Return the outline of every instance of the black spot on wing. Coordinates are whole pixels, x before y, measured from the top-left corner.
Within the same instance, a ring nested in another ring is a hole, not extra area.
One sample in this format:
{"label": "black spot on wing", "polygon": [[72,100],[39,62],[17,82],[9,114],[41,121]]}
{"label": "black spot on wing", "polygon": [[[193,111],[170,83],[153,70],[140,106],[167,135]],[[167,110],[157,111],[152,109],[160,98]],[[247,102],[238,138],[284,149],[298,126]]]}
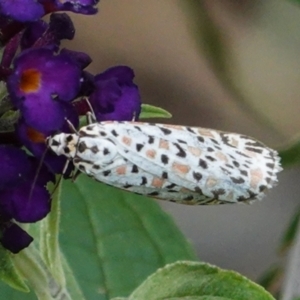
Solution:
{"label": "black spot on wing", "polygon": [[131,172],[134,173],[138,173],[139,171],[139,170],[137,166],[138,165],[133,165]]}
{"label": "black spot on wing", "polygon": [[177,186],[176,184],[172,183],[167,186],[166,187],[167,189],[171,189]]}
{"label": "black spot on wing", "polygon": [[232,162],[235,167],[238,168],[239,168],[240,165],[237,161],[233,160]]}
{"label": "black spot on wing", "polygon": [[111,172],[110,170],[105,170],[107,171],[103,171],[103,176],[107,177],[108,176],[112,173]]}
{"label": "black spot on wing", "polygon": [[80,153],[84,152],[87,148],[86,144],[84,143],[86,142],[80,142],[78,145],[78,149],[79,153]]}
{"label": "black spot on wing", "polygon": [[142,180],[141,185],[146,185],[147,183],[147,178],[144,176],[142,176]]}
{"label": "black spot on wing", "polygon": [[183,140],[179,139],[177,139],[178,142],[183,144],[187,144],[187,142]]}
{"label": "black spot on wing", "polygon": [[232,177],[229,178],[231,179],[233,183],[240,184],[244,183],[246,181],[241,177],[238,178]]}
{"label": "black spot on wing", "polygon": [[162,127],[159,127],[162,132],[166,135],[168,135],[172,133],[172,131],[170,129]]}
{"label": "black spot on wing", "polygon": [[186,127],[186,130],[194,134],[196,134],[194,130],[190,127]]}
{"label": "black spot on wing", "polygon": [[245,147],[245,149],[249,151],[254,152],[261,154],[263,151],[263,149],[259,148],[249,147]]}
{"label": "black spot on wing", "polygon": [[103,153],[105,155],[107,155],[111,152],[106,148],[104,148]]}
{"label": "black spot on wing", "polygon": [[99,134],[102,136],[107,136],[107,133],[103,131],[99,131]]}
{"label": "black spot on wing", "polygon": [[159,194],[159,192],[155,191],[150,193],[149,193],[146,195],[153,196],[158,196]]}
{"label": "black spot on wing", "polygon": [[138,152],[145,146],[142,144],[138,144],[140,143],[136,144],[136,149]]}
{"label": "black spot on wing", "polygon": [[267,163],[266,166],[271,169],[273,170],[275,166],[273,163]]}
{"label": "black spot on wing", "polygon": [[60,144],[57,140],[53,139],[51,141],[51,146],[59,146]]}
{"label": "black spot on wing", "polygon": [[183,158],[186,157],[186,152],[184,150],[179,144],[175,143],[174,142],[174,146],[178,149],[178,153],[177,151],[176,155]]}
{"label": "black spot on wing", "polygon": [[162,153],[161,158],[162,163],[166,165],[167,163],[168,165],[169,160],[168,156],[164,154],[163,155]]}
{"label": "black spot on wing", "polygon": [[211,156],[205,156],[205,158],[213,162],[213,161],[217,160]]}
{"label": "black spot on wing", "polygon": [[193,176],[196,181],[200,181],[202,178],[202,174],[198,172],[193,172]]}
{"label": "black spot on wing", "polygon": [[199,159],[199,167],[200,165],[203,169],[207,169],[208,167],[207,162],[202,159]]}
{"label": "black spot on wing", "polygon": [[[96,145],[90,148],[91,152],[95,154],[99,152],[99,150],[97,146]],[[105,147],[104,151],[107,150],[108,151]]]}
{"label": "black spot on wing", "polygon": [[202,143],[206,140],[201,136],[197,136],[198,141]]}
{"label": "black spot on wing", "polygon": [[168,179],[168,173],[167,172],[163,172],[161,176],[163,179]]}
{"label": "black spot on wing", "polygon": [[111,132],[113,136],[114,135],[116,137],[119,135],[115,130],[114,128]]}
{"label": "black spot on wing", "polygon": [[132,187],[133,186],[129,184],[125,184],[124,186],[123,184],[123,188],[127,189]]}
{"label": "black spot on wing", "polygon": [[70,153],[70,149],[68,147],[64,147],[64,149],[63,149],[66,154],[69,154]]}
{"label": "black spot on wing", "polygon": [[68,135],[66,139],[67,142],[71,142],[73,140],[73,136],[72,135]]}
{"label": "black spot on wing", "polygon": [[154,142],[154,137],[153,136],[149,136],[148,138],[148,142],[149,144],[153,144]]}
{"label": "black spot on wing", "polygon": [[186,197],[182,199],[185,201],[190,201],[194,199],[195,198],[191,195],[188,195],[190,196],[186,196]]}

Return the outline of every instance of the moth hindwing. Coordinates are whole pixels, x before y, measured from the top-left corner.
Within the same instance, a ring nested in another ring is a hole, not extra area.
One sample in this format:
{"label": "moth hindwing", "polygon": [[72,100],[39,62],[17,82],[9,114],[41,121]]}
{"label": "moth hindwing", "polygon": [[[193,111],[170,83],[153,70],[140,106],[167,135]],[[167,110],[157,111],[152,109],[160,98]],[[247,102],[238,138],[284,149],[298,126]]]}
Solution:
{"label": "moth hindwing", "polygon": [[47,145],[58,155],[64,155],[73,161],[76,168],[97,180],[116,187],[136,193],[170,201],[187,204],[211,204],[234,203],[244,201],[249,201],[262,198],[266,190],[272,188],[277,181],[277,174],[281,169],[277,152],[254,139],[244,135],[224,132],[203,128],[133,122],[126,122],[106,121],[108,122],[95,123],[84,127],[76,134],[69,134],[61,133],[48,138]]}

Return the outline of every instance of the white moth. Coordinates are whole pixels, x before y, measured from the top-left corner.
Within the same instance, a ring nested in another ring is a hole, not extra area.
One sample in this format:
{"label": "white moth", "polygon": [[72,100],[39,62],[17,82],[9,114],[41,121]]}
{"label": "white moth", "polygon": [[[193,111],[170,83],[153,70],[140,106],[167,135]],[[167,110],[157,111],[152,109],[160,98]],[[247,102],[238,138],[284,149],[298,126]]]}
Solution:
{"label": "white moth", "polygon": [[57,134],[47,139],[47,145],[58,155],[64,155],[73,162],[76,168],[99,181],[128,191],[178,203],[203,205],[244,202],[262,198],[266,190],[272,188],[277,181],[277,174],[281,169],[277,152],[269,148],[256,140],[244,135],[201,128],[149,123],[106,121],[108,122],[95,123],[81,128],[78,133],[69,134],[63,133]]}

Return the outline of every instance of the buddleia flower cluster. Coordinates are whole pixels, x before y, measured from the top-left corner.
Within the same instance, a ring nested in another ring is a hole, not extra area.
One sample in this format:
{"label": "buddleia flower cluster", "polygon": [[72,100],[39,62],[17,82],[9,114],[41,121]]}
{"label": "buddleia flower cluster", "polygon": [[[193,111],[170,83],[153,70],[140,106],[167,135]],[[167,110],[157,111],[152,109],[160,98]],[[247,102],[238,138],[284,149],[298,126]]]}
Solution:
{"label": "buddleia flower cluster", "polygon": [[[0,164],[1,168],[0,179],[0,241],[3,246],[15,254],[26,247],[34,240],[22,227],[22,223],[32,223],[41,220],[51,211],[51,196],[46,187],[48,182],[55,182],[55,174],[61,174],[65,164],[65,158],[57,156],[46,149],[45,138],[59,132],[70,132],[69,121],[77,129],[79,125],[79,117],[87,113],[91,105],[98,121],[111,120],[131,120],[140,116],[141,104],[138,88],[133,82],[134,76],[133,70],[126,66],[116,66],[95,75],[88,72],[86,68],[92,61],[88,54],[60,48],[60,42],[65,39],[71,40],[74,36],[75,29],[70,18],[64,11],[83,14],[96,14],[98,0],[16,0],[12,1],[0,0],[0,39],[2,47],[2,56],[0,66],[1,89],[0,94]],[[40,19],[50,13],[49,23]]]}

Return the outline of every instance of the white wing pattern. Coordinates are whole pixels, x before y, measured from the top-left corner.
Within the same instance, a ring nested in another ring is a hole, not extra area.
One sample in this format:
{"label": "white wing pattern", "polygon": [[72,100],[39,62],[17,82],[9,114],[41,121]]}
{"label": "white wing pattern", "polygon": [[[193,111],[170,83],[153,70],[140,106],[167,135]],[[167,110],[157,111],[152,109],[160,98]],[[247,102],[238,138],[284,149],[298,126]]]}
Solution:
{"label": "white wing pattern", "polygon": [[73,161],[77,168],[100,181],[129,191],[179,203],[204,205],[211,204],[233,203],[261,199],[265,191],[273,186],[277,181],[277,174],[281,169],[277,152],[267,147],[256,140],[244,135],[229,133],[203,128],[133,122],[103,122],[89,125],[80,129],[76,152]]}

